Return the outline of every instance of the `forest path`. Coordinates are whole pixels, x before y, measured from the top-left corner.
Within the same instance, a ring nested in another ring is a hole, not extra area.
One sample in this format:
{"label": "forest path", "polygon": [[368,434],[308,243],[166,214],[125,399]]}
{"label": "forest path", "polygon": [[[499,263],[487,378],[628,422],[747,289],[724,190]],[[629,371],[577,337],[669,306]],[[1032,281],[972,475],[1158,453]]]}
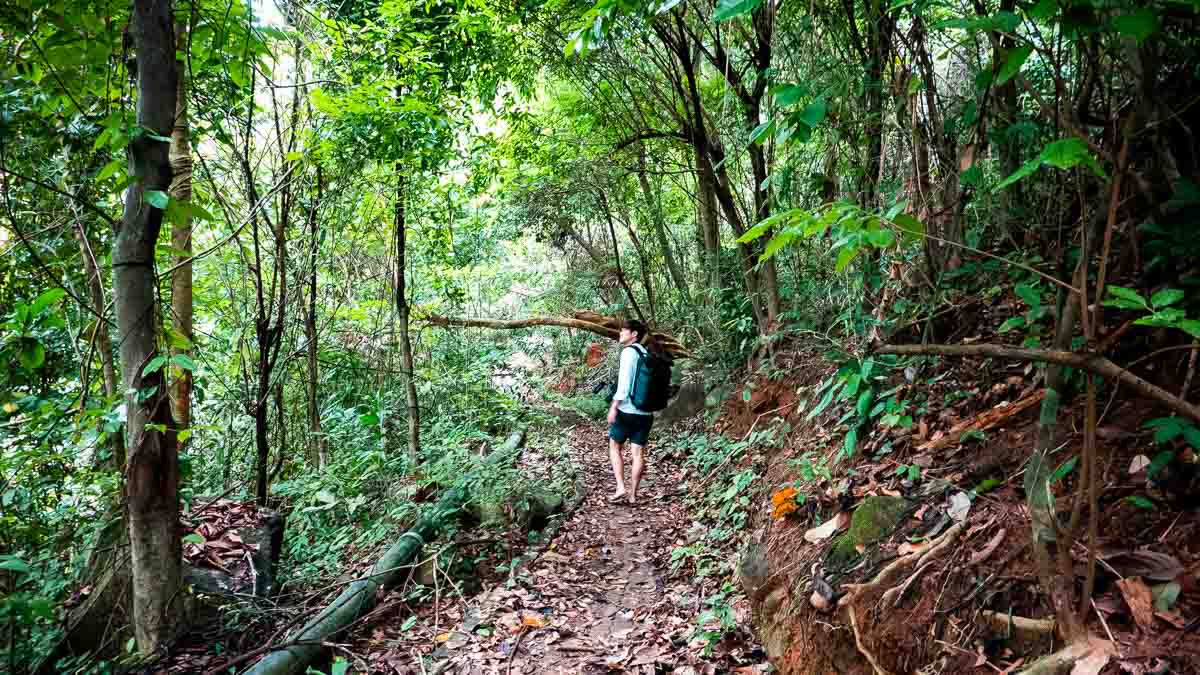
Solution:
{"label": "forest path", "polygon": [[460,624],[442,638],[431,673],[597,673],[618,670],[633,673],[701,673],[732,672],[726,660],[706,659],[688,645],[700,604],[689,583],[681,582],[672,586],[668,573],[671,548],[682,541],[689,523],[681,496],[682,468],[678,461],[655,452],[652,443],[637,507],[606,502],[614,487],[609,466],[606,434],[602,426],[577,426],[571,437],[571,453],[589,492],[562,527],[545,551],[518,571],[512,582],[486,591],[468,601]]}

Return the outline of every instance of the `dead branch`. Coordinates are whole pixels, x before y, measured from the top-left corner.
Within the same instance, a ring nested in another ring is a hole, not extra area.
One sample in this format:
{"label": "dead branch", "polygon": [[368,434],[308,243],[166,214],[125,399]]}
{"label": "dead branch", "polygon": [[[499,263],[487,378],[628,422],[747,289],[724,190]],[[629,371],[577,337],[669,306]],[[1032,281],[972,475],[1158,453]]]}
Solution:
{"label": "dead branch", "polygon": [[1070,367],[1117,381],[1132,388],[1142,396],[1157,401],[1169,409],[1195,422],[1200,422],[1200,408],[1144,379],[1098,354],[1042,349],[1027,349],[995,344],[957,345],[882,345],[875,353],[914,356],[937,355],[963,357],[987,357],[1049,363]]}
{"label": "dead branch", "polygon": [[[432,315],[426,316],[423,320],[432,325],[446,327],[472,327],[499,330],[512,330],[536,327],[560,327],[577,329],[611,339],[617,339],[620,331],[621,320],[615,317],[609,317],[592,312],[580,311],[572,317],[533,317],[525,319],[509,320]],[[653,336],[659,339],[665,351],[675,359],[692,358],[691,354],[673,337],[664,333],[652,332]]]}

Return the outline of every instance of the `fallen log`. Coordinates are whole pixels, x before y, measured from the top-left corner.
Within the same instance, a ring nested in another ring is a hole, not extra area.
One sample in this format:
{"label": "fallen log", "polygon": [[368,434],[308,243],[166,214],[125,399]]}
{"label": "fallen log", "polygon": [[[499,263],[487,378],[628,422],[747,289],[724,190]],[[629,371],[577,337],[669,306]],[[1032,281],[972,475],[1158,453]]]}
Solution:
{"label": "fallen log", "polygon": [[[426,316],[423,320],[432,325],[446,327],[472,327],[502,330],[512,330],[536,327],[557,327],[570,328],[592,333],[611,339],[617,339],[620,331],[621,319],[586,311],[575,312],[572,317],[535,317],[513,320],[461,317],[448,317],[437,315]],[[673,359],[692,358],[687,349],[675,338],[662,332],[651,332],[659,340],[665,350]]]}
{"label": "fallen log", "polygon": [[[380,557],[368,575],[354,581],[335,599],[287,640],[291,646],[273,651],[247,671],[247,675],[294,675],[304,672],[306,666],[318,657],[325,648],[322,643],[350,625],[374,606],[379,588],[391,586],[418,561],[424,545],[433,540],[446,523],[461,510],[467,496],[465,486],[470,480],[465,480],[457,486],[444,493],[438,501],[424,512],[416,525],[404,534]],[[524,431],[520,430],[510,435],[503,445],[488,457],[488,464],[499,463],[508,459],[524,440]]]}

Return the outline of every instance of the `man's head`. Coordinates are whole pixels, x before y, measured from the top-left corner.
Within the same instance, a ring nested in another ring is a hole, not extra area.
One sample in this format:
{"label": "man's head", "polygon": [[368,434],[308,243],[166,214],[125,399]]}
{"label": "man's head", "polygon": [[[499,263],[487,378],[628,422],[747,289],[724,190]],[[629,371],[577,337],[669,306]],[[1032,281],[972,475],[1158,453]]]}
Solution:
{"label": "man's head", "polygon": [[649,333],[646,325],[639,321],[635,320],[626,320],[622,324],[618,340],[621,345],[628,345],[641,341]]}

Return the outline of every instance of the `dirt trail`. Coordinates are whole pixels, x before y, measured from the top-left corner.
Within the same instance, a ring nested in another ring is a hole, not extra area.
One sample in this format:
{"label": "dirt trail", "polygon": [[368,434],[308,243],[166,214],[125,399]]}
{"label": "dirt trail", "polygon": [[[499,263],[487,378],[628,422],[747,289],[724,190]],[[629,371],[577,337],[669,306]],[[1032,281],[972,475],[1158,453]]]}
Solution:
{"label": "dirt trail", "polygon": [[712,673],[733,671],[727,659],[707,659],[687,641],[693,632],[698,600],[683,581],[672,587],[667,571],[671,549],[688,526],[679,486],[681,471],[678,463],[650,453],[637,507],[606,502],[613,488],[603,428],[579,427],[573,435],[572,451],[589,493],[544,552],[519,571],[511,584],[498,586],[469,600],[460,624],[442,638],[444,643],[434,653],[434,673],[589,673],[619,670],[635,673]]}

